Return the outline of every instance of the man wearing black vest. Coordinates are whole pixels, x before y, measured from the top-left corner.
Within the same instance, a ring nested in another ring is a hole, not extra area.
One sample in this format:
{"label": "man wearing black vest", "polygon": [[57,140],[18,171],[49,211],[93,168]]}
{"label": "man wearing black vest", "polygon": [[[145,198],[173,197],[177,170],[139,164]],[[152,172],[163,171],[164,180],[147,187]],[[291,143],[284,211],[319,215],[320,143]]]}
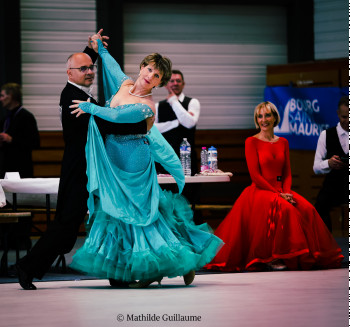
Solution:
{"label": "man wearing black vest", "polygon": [[[172,70],[172,75],[170,80],[166,86],[168,93],[167,99],[156,104],[156,113],[155,124],[164,137],[173,148],[180,158],[180,144],[185,137],[191,145],[191,175],[196,174],[198,170],[197,159],[195,148],[195,137],[196,125],[198,121],[200,113],[200,104],[197,99],[188,97],[184,95],[183,90],[185,84],[182,72],[178,70]],[[198,202],[200,184],[186,184],[182,194],[189,200],[192,205]],[[167,185],[161,184],[162,189],[166,189],[177,193],[176,185],[172,184]],[[157,164],[156,167],[158,173],[167,173],[161,165]],[[201,219],[195,211],[194,220],[197,223],[201,223]]]}
{"label": "man wearing black vest", "polygon": [[[62,164],[55,219],[49,226],[47,231],[38,241],[29,253],[16,264],[19,282],[23,289],[30,290],[37,289],[32,283],[33,277],[41,279],[51,266],[59,255],[70,252],[74,245],[81,225],[87,213],[87,201],[88,197],[85,152],[89,119],[91,115],[83,115],[78,118],[70,113],[73,109],[69,108],[73,100],[80,100],[85,101],[89,99],[93,103],[97,104],[96,100],[92,97],[90,88],[95,76],[95,67],[93,63],[97,60],[97,55],[92,48],[88,47],[81,53],[76,53],[70,56],[67,61],[67,69],[68,81],[61,94],[60,104],[61,116],[65,146]],[[111,134],[125,135],[130,134],[147,134],[147,125],[146,120],[136,124],[123,124],[111,123],[94,117],[102,135]],[[112,286],[121,285],[116,280],[109,280]],[[103,39],[100,35],[101,29],[96,36]]]}
{"label": "man wearing black vest", "polygon": [[156,104],[157,114],[156,112],[155,124],[164,137],[173,148],[179,157],[180,151],[180,145],[183,139],[186,137],[191,146],[191,174],[193,175],[198,171],[196,155],[194,150],[196,125],[198,121],[200,113],[200,104],[197,99],[188,97],[184,95],[183,90],[185,84],[182,72],[178,70],[173,70],[171,78],[166,87],[168,91],[167,99]]}
{"label": "man wearing black vest", "polygon": [[316,202],[315,207],[330,231],[332,231],[332,225],[330,215],[330,209],[335,206],[342,204],[348,203],[348,185],[349,143],[349,100],[348,96],[343,96],[339,101],[337,113],[339,118],[339,123],[334,127],[328,129],[322,132],[319,138],[316,151],[313,169],[316,174],[327,174],[322,187],[318,195]]}

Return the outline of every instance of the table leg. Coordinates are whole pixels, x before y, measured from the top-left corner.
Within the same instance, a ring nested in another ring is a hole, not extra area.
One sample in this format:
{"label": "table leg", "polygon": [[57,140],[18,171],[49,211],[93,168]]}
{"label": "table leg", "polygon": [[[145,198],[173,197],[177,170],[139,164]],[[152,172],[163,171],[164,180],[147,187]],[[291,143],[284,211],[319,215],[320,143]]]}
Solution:
{"label": "table leg", "polygon": [[2,224],[3,229],[1,237],[2,239],[2,243],[4,252],[1,259],[0,268],[0,275],[3,276],[8,276],[8,250],[9,252],[8,240],[7,236],[8,236],[10,229],[10,227],[3,225]]}
{"label": "table leg", "polygon": [[47,223],[47,228],[50,222],[50,194],[46,194],[46,207]]}

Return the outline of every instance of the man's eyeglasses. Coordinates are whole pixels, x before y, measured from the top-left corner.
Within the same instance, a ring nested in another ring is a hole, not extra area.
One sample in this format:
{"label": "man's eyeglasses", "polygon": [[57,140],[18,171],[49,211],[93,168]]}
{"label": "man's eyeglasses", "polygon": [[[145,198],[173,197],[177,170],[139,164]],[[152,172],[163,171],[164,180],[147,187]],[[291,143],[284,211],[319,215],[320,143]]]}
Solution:
{"label": "man's eyeglasses", "polygon": [[97,67],[96,65],[92,65],[90,66],[82,66],[78,68],[68,68],[71,69],[77,69],[81,72],[84,73],[88,71],[88,70],[92,70],[90,71],[95,72]]}

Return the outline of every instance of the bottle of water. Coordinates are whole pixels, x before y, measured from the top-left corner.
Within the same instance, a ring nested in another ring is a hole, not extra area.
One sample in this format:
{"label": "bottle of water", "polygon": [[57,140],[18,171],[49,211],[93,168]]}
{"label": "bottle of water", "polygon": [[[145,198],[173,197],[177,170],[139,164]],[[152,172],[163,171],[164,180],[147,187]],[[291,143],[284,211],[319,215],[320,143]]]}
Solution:
{"label": "bottle of water", "polygon": [[208,163],[209,169],[216,170],[214,169],[218,169],[217,156],[217,149],[215,147],[211,146],[208,150]]}
{"label": "bottle of water", "polygon": [[191,176],[191,146],[187,140],[187,138],[184,138],[180,145],[180,159],[185,176]]}
{"label": "bottle of water", "polygon": [[201,165],[200,170],[201,172],[208,169],[208,153],[206,149],[206,147],[202,147],[202,149],[200,155],[201,161]]}

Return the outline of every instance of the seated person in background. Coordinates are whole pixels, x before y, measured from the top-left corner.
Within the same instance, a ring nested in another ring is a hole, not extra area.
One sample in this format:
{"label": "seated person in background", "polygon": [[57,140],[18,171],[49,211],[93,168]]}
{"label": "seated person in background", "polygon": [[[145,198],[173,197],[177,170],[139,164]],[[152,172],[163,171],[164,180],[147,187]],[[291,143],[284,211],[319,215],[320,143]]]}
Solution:
{"label": "seated person in background", "polygon": [[6,172],[19,172],[21,178],[29,178],[33,177],[33,173],[32,150],[40,147],[40,139],[36,120],[33,114],[31,113],[22,106],[22,94],[20,85],[16,83],[6,83],[1,88],[0,101],[3,107],[6,111],[5,119],[0,126],[3,130],[0,134],[0,150],[3,160],[0,164],[0,178],[3,178]]}
{"label": "seated person in background", "polygon": [[339,118],[339,122],[336,126],[323,131],[319,138],[315,155],[313,170],[317,174],[327,174],[322,187],[317,197],[315,207],[330,231],[332,231],[332,224],[330,216],[330,209],[335,206],[342,204],[348,203],[348,184],[349,132],[349,96],[343,96],[338,103],[337,113]]}
{"label": "seated person in background", "polygon": [[225,219],[215,231],[215,235],[224,240],[224,245],[212,262],[205,267],[209,269],[236,272],[247,270],[276,269],[302,269],[339,267],[343,258],[341,250],[313,206],[301,196],[291,190],[292,181],[289,157],[289,147],[286,138],[274,136],[274,127],[279,123],[280,119],[277,109],[272,102],[263,102],[255,108],[254,117],[255,125],[259,129],[259,133],[248,138],[245,143],[245,151],[247,163],[252,182],[242,193]]}

